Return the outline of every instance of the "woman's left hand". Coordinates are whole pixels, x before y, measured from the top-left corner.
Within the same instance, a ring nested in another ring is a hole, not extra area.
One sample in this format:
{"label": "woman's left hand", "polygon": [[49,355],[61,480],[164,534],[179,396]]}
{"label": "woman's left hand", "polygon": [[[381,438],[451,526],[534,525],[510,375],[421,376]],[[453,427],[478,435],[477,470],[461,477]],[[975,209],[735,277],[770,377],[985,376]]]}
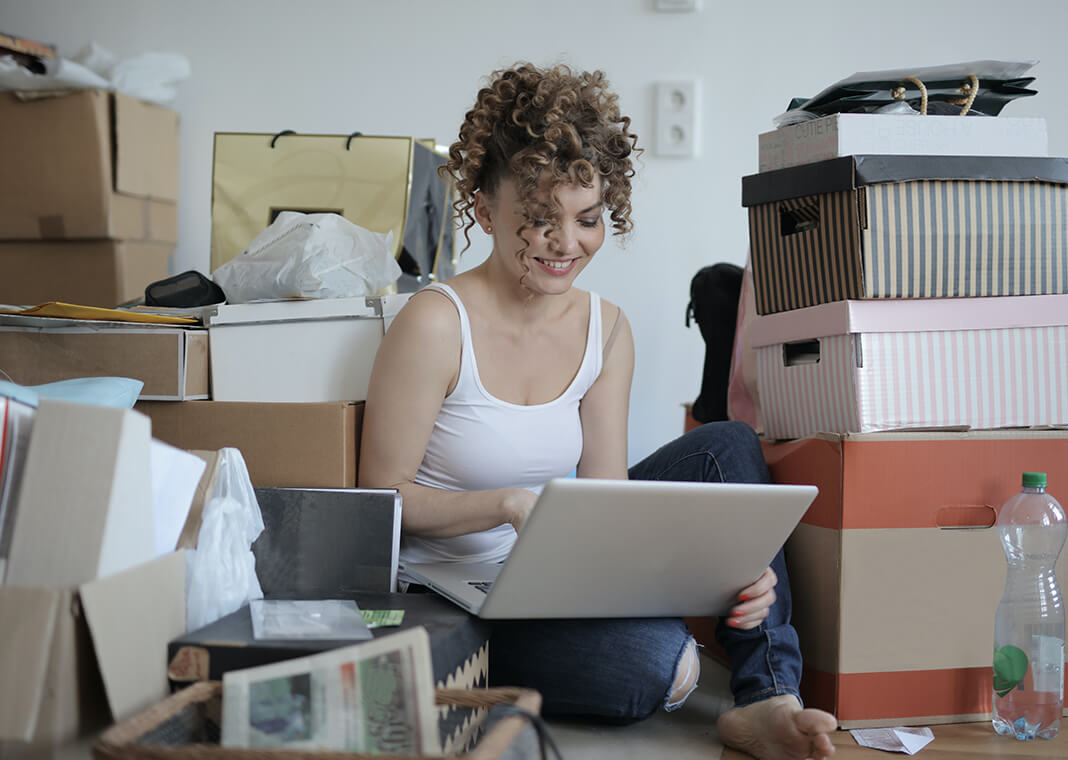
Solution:
{"label": "woman's left hand", "polygon": [[770,608],[777,598],[774,588],[777,583],[777,576],[769,566],[762,574],[758,580],[738,593],[739,604],[735,605],[731,610],[727,624],[735,628],[746,630],[757,627],[767,616]]}

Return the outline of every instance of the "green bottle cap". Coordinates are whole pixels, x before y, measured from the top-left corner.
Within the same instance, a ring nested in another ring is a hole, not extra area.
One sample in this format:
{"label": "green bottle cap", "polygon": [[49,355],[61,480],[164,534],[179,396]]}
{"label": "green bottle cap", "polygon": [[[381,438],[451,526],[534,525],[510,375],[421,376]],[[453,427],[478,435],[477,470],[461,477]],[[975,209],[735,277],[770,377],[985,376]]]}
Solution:
{"label": "green bottle cap", "polygon": [[1047,484],[1047,477],[1045,472],[1024,472],[1022,475],[1022,486],[1026,488],[1045,488]]}

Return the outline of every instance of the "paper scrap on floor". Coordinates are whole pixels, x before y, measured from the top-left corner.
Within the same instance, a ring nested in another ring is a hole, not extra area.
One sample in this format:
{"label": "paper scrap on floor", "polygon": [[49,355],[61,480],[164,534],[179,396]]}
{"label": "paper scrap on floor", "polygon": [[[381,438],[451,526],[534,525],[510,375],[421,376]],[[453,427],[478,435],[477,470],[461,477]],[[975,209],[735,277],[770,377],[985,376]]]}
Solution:
{"label": "paper scrap on floor", "polygon": [[930,728],[922,727],[914,728],[908,727],[855,729],[850,732],[858,744],[870,748],[913,755],[933,740],[934,736]]}

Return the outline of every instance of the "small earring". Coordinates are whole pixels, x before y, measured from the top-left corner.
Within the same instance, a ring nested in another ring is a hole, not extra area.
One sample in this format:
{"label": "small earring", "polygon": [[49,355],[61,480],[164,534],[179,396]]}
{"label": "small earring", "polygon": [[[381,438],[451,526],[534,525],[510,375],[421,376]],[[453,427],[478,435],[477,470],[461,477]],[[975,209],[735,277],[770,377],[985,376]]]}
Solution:
{"label": "small earring", "polygon": [[486,233],[488,234],[492,234],[493,233],[493,229],[491,225],[487,225],[486,229]]}

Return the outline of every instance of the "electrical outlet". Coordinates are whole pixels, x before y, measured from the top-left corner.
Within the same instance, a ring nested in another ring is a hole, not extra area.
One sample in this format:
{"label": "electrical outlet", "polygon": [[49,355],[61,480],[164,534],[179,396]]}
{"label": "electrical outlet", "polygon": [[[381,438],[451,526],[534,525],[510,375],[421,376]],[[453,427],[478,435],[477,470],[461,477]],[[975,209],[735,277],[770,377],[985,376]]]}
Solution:
{"label": "electrical outlet", "polygon": [[654,6],[657,12],[693,12],[701,9],[701,0],[654,0]]}
{"label": "electrical outlet", "polygon": [[698,154],[699,120],[699,80],[680,80],[678,81],[660,82],[655,85],[655,151],[657,155],[667,157],[694,157]]}

